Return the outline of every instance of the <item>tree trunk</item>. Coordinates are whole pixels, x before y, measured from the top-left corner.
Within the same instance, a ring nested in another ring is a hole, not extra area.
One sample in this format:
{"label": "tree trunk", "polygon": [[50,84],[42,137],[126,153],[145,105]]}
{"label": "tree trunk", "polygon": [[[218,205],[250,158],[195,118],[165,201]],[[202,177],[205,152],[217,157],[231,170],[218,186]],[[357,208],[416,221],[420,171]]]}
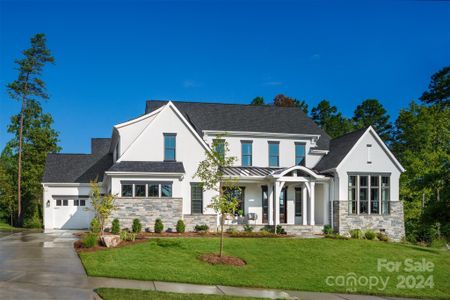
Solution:
{"label": "tree trunk", "polygon": [[28,88],[29,72],[26,76],[25,84],[22,98],[21,109],[20,125],[19,132],[19,138],[18,161],[18,214],[18,222],[21,227],[22,224],[22,218],[21,195],[21,184],[22,162],[22,150],[23,130],[24,112],[26,96],[28,93]]}
{"label": "tree trunk", "polygon": [[221,230],[220,247],[220,251],[219,256],[222,257],[223,253],[223,246],[224,232],[223,227],[224,229],[224,216],[222,213],[221,220]]}

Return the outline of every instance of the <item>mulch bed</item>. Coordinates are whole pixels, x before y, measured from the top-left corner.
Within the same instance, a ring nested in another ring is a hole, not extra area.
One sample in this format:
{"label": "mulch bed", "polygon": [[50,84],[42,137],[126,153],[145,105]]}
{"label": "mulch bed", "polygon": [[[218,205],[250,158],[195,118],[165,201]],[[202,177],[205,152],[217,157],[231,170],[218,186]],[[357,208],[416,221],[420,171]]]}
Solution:
{"label": "mulch bed", "polygon": [[242,266],[247,265],[245,261],[237,257],[222,255],[222,257],[218,254],[211,253],[209,254],[205,254],[200,256],[199,259],[212,265],[223,265],[238,266]]}

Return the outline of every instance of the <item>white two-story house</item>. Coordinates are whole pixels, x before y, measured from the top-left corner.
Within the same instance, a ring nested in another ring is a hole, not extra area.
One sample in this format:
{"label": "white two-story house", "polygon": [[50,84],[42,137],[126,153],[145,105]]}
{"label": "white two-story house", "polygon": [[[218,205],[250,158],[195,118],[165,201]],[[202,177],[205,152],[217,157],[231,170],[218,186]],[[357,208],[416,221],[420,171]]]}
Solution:
{"label": "white two-story house", "polygon": [[161,218],[167,230],[175,230],[176,221],[183,219],[189,231],[197,224],[205,224],[215,231],[220,219],[209,206],[214,191],[204,190],[195,173],[206,152],[210,151],[214,139],[226,140],[230,150],[228,154],[237,158],[234,166],[223,169],[224,175],[239,181],[240,206],[235,219],[226,221],[230,227],[247,223],[257,228],[266,225],[281,225],[290,233],[319,233],[325,224],[329,224],[339,233],[345,233],[354,228],[383,230],[394,240],[399,240],[404,234],[403,209],[399,197],[399,178],[403,168],[372,127],[360,130],[332,139],[298,108],[193,102],[147,101],[145,114],[138,118],[113,126],[112,138],[92,139],[92,154],[49,154],[43,178],[44,222],[46,229],[87,228],[94,214],[89,210],[89,182],[97,178],[104,192],[116,195],[117,208],[112,217],[120,220],[122,227],[130,227],[133,218],[139,218],[147,230],[152,230],[156,219]]}

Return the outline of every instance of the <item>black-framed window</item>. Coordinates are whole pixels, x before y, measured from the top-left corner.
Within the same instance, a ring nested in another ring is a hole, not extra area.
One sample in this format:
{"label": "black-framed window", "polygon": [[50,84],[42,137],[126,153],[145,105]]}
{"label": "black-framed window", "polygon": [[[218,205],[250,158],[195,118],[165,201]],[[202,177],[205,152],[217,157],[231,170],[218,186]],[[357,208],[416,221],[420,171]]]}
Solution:
{"label": "black-framed window", "polygon": [[296,189],[295,187],[295,216],[297,217],[301,217],[302,215],[302,197],[303,197],[302,193],[302,189],[297,187]]}
{"label": "black-framed window", "polygon": [[122,184],[121,189],[121,196],[124,197],[133,197],[133,185],[131,184]]}
{"label": "black-framed window", "polygon": [[252,166],[252,141],[241,141],[241,156],[242,166]]}
{"label": "black-framed window", "polygon": [[270,142],[268,143],[269,153],[269,166],[272,167],[278,167],[279,165],[279,142]]}
{"label": "black-framed window", "polygon": [[348,195],[349,209],[349,214],[390,214],[390,175],[376,174],[364,173],[366,174],[353,174],[349,175]]}
{"label": "black-framed window", "polygon": [[62,202],[63,207],[64,206],[68,206],[68,199],[63,199]]}
{"label": "black-framed window", "polygon": [[79,201],[80,200],[76,199],[72,201],[74,201],[74,206],[79,206]]}
{"label": "black-framed window", "polygon": [[56,206],[62,206],[62,200],[61,199],[57,199],[56,202]]}
{"label": "black-framed window", "polygon": [[161,197],[172,197],[172,183],[162,183],[160,188],[161,192]]}
{"label": "black-framed window", "polygon": [[175,161],[176,159],[176,134],[172,133],[164,133],[164,160],[167,161]]}
{"label": "black-framed window", "polygon": [[218,154],[221,159],[224,159],[225,153],[225,140],[221,139],[214,139],[213,142],[215,149],[216,153]]}
{"label": "black-framed window", "polygon": [[148,186],[148,197],[159,197],[159,184],[157,183],[149,183]]}
{"label": "black-framed window", "polygon": [[295,165],[298,165],[305,166],[305,144],[303,143],[295,143]]}
{"label": "black-framed window", "polygon": [[146,195],[146,184],[135,184],[134,187],[134,196],[137,197],[145,197]]}
{"label": "black-framed window", "polygon": [[203,212],[203,188],[201,183],[191,183],[191,214],[202,214]]}

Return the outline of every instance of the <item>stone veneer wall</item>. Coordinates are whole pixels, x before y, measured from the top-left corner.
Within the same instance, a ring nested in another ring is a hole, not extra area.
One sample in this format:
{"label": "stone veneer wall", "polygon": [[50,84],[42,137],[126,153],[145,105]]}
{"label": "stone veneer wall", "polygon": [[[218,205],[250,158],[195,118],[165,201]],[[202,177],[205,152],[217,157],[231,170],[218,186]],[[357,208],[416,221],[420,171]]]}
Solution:
{"label": "stone veneer wall", "polygon": [[109,227],[113,219],[118,218],[119,219],[121,228],[127,228],[131,230],[133,219],[138,218],[141,222],[143,231],[154,231],[154,225],[157,218],[161,219],[164,225],[164,231],[176,231],[176,224],[179,219],[182,219],[182,198],[118,198],[116,201],[117,209],[113,213],[107,223]]}
{"label": "stone veneer wall", "polygon": [[183,219],[184,219],[186,231],[194,231],[195,224],[196,225],[202,225],[206,224],[209,228],[209,231],[216,231],[218,226],[217,215],[213,214],[185,214]]}
{"label": "stone veneer wall", "polygon": [[401,201],[394,201],[390,202],[390,215],[348,215],[348,201],[333,201],[333,229],[340,234],[347,234],[352,229],[359,229],[364,230],[371,229],[378,232],[380,229],[384,229],[389,238],[395,241],[400,241],[405,236],[404,221],[403,205]]}

